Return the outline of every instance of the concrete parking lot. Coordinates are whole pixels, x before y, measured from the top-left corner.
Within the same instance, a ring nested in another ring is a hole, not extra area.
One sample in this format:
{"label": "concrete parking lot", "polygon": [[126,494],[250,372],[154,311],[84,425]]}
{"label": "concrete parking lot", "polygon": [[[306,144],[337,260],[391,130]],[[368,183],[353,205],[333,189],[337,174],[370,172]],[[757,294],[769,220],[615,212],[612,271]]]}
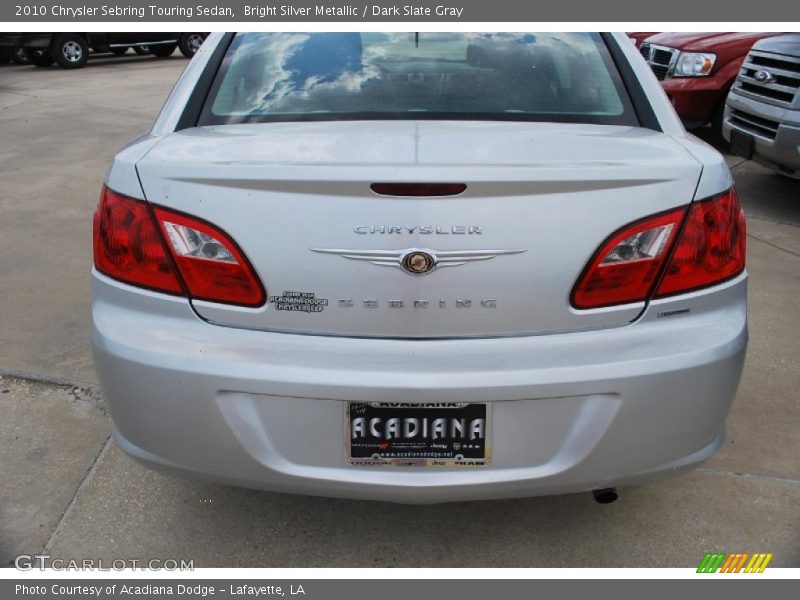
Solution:
{"label": "concrete parking lot", "polygon": [[148,57],[98,58],[79,71],[10,66],[0,68],[0,419],[0,565],[11,565],[16,555],[45,552],[57,558],[193,559],[196,566],[326,567],[387,566],[439,567],[526,566],[696,566],[706,551],[774,552],[773,566],[800,566],[800,312],[795,304],[800,296],[800,182],[783,179],[747,161],[729,158],[748,217],[751,343],[741,387],[729,422],[727,444],[715,458],[691,475],[655,485],[622,489],[619,502],[601,507],[587,494],[519,500],[426,506],[408,506],[273,494],[177,479],[150,472],[122,454],[109,439],[110,425],[92,367],[89,343],[89,272],[91,264],[91,220],[106,165],[118,148],[149,126],[186,61],[178,56],[164,60]]}

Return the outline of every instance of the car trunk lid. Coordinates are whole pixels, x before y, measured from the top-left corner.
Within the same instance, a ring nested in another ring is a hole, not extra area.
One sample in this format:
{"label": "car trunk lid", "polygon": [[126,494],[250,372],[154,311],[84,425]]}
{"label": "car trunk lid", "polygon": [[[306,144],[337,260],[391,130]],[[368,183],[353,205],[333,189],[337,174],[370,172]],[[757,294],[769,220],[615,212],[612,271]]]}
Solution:
{"label": "car trunk lid", "polygon": [[[536,334],[626,325],[640,313],[644,303],[584,311],[570,307],[569,294],[584,266],[606,237],[627,223],[692,201],[702,166],[668,135],[633,127],[515,122],[415,121],[336,121],[219,126],[190,129],[166,136],[137,166],[144,191],[149,202],[198,216],[221,228],[239,244],[267,288],[269,303],[254,309],[193,300],[198,315],[217,324],[267,330],[328,335],[416,338]],[[465,183],[466,191],[454,196],[414,197],[378,195],[369,187],[375,183]],[[439,261],[438,267],[423,274],[411,274],[400,262],[414,251]]]}

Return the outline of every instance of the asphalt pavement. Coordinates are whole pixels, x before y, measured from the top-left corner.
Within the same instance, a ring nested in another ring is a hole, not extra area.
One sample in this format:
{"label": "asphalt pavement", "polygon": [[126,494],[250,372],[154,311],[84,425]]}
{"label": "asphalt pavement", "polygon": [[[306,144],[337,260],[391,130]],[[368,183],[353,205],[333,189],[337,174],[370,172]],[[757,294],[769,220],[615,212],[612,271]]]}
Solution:
{"label": "asphalt pavement", "polygon": [[430,567],[533,566],[582,567],[696,566],[705,552],[773,552],[773,566],[800,566],[800,312],[800,183],[777,176],[748,161],[730,157],[737,188],[748,215],[748,256],[751,341],[741,387],[728,423],[728,436],[721,453],[691,475],[653,485],[622,489],[617,503],[597,505],[589,494],[427,506],[410,506],[275,494],[180,479],[151,472],[121,453],[109,439],[110,426],[93,369],[89,344],[89,276],[91,261],[91,219],[108,161],[124,143],[148,129],[186,61],[177,55],[168,59],[129,56],[92,59],[82,71],[12,66],[0,67],[0,412],[0,565],[12,565],[15,555],[45,552],[59,558],[191,559],[196,566],[325,567],[398,566]]}

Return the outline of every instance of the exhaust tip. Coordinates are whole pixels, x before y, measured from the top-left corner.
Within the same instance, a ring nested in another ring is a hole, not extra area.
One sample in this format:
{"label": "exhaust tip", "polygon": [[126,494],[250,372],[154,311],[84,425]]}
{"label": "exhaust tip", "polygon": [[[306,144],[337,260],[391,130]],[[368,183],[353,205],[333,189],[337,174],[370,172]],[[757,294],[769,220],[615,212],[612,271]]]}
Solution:
{"label": "exhaust tip", "polygon": [[600,504],[608,504],[613,502],[618,499],[618,494],[615,488],[605,488],[603,489],[593,490],[592,493],[595,501]]}

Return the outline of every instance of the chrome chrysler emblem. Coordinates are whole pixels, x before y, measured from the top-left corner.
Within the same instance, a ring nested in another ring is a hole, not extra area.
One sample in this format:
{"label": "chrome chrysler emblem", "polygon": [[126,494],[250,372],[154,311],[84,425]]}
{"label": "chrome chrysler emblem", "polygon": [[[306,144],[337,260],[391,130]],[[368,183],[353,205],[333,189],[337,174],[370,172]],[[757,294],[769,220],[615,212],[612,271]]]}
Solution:
{"label": "chrome chrysler emblem", "polygon": [[433,258],[429,253],[421,251],[416,251],[406,255],[402,260],[402,265],[405,270],[411,273],[419,274],[428,272],[433,268],[435,263]]}
{"label": "chrome chrysler emblem", "polygon": [[396,250],[325,249],[321,248],[310,248],[312,252],[337,255],[347,259],[368,262],[375,265],[400,268],[409,273],[421,275],[428,273],[438,268],[460,266],[472,262],[489,260],[501,255],[506,255],[522,253],[528,251],[524,249],[461,250],[440,251],[424,248],[415,248]]}
{"label": "chrome chrysler emblem", "polygon": [[753,77],[757,82],[762,83],[767,83],[771,82],[775,80],[774,76],[768,71],[764,70],[759,70],[754,73]]}

